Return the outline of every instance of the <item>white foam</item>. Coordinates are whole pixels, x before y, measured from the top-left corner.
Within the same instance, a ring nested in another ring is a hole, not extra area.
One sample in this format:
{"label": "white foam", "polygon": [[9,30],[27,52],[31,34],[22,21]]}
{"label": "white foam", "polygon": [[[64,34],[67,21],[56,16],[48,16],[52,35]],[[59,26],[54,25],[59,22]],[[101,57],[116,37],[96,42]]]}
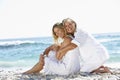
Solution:
{"label": "white foam", "polygon": [[6,45],[17,45],[25,43],[35,43],[35,41],[26,40],[24,41],[16,40],[18,41],[4,41],[0,42],[0,44],[1,46]]}

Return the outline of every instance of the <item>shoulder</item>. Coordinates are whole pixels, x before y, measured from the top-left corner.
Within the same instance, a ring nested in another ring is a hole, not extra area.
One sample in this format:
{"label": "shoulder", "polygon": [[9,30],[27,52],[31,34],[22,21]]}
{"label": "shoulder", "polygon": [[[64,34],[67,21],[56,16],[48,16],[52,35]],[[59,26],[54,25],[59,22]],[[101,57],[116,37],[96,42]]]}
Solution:
{"label": "shoulder", "polygon": [[83,29],[81,29],[77,28],[76,31],[76,33],[84,33],[88,34],[88,32]]}
{"label": "shoulder", "polygon": [[88,32],[83,29],[77,29],[77,31],[75,32],[77,32],[75,36],[76,37],[80,37],[84,40],[85,39],[91,39],[96,40],[94,36],[93,37],[92,33]]}
{"label": "shoulder", "polygon": [[86,37],[91,36],[91,33],[88,32],[83,29],[77,29],[75,33],[75,37],[84,37],[82,38]]}

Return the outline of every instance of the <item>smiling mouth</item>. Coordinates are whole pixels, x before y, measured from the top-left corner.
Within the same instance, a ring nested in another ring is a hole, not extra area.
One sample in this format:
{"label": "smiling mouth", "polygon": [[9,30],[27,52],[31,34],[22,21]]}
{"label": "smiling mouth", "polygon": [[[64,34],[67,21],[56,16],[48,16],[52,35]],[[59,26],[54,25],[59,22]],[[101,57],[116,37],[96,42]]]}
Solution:
{"label": "smiling mouth", "polygon": [[71,31],[70,27],[68,30],[67,28],[67,31]]}

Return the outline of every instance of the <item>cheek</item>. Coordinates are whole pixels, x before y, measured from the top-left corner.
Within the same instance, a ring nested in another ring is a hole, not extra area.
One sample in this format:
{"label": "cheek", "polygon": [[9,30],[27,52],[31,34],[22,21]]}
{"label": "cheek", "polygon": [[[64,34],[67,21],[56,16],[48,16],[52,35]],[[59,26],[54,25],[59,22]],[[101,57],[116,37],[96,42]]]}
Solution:
{"label": "cheek", "polygon": [[69,27],[64,28],[67,30],[68,30],[71,28]]}
{"label": "cheek", "polygon": [[75,27],[71,29],[73,30],[74,31],[75,31]]}

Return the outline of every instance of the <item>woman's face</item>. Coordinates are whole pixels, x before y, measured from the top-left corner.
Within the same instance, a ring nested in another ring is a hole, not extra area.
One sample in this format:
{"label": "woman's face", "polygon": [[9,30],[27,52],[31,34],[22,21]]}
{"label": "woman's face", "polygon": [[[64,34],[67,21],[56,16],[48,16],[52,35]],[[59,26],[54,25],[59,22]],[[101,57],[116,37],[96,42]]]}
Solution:
{"label": "woman's face", "polygon": [[62,38],[66,35],[65,34],[64,30],[56,27],[55,26],[54,31],[55,35]]}
{"label": "woman's face", "polygon": [[64,23],[64,28],[65,26],[66,31],[68,34],[76,32],[75,31],[75,24],[69,21],[68,21]]}

